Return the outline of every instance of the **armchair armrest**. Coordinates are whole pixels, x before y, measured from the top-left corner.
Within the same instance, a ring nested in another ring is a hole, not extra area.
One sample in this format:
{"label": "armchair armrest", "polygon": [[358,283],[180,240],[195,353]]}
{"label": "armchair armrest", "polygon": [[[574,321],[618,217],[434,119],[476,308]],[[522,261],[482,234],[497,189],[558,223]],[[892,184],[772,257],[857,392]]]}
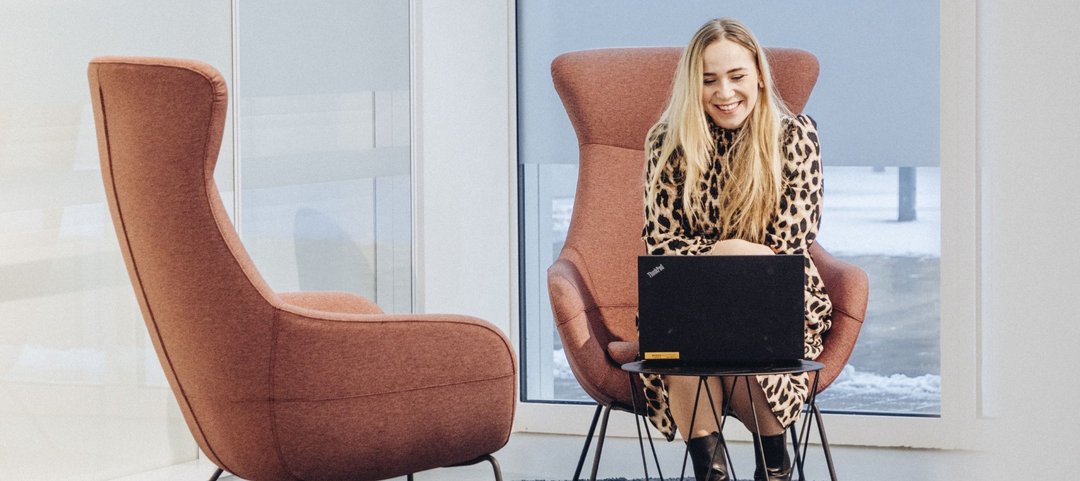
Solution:
{"label": "armchair armrest", "polygon": [[604,341],[598,338],[590,327],[589,316],[598,316],[599,312],[586,280],[576,265],[568,259],[561,257],[547,270],[549,294],[556,325],[572,371],[582,387],[593,399],[602,404],[609,405],[615,402],[628,405],[631,396],[624,374],[609,355]]}
{"label": "armchair armrest", "polygon": [[834,310],[838,310],[860,323],[864,320],[867,306],[869,287],[869,279],[865,272],[859,267],[836,258],[817,243],[810,248],[810,254],[819,271],[828,293],[833,303]]}
{"label": "armchair armrest", "polygon": [[[299,479],[358,476],[363,479],[383,479],[430,468],[463,462],[500,449],[509,439],[516,402],[516,361],[509,339],[490,323],[473,317],[457,315],[398,315],[333,313],[288,307],[277,312],[271,376],[274,428],[279,437],[285,462]],[[333,459],[352,459],[357,472],[326,473]],[[408,466],[408,470],[396,471],[385,466]],[[305,455],[288,456],[294,451]]]}
{"label": "armchair armrest", "polygon": [[459,315],[377,314],[354,314],[294,309],[279,311],[274,348],[275,397],[280,399],[317,400],[372,396],[422,389],[433,386],[511,377],[517,372],[512,346],[504,334],[488,322],[474,317]]}
{"label": "armchair armrest", "polygon": [[832,327],[825,333],[823,351],[817,360],[825,364],[818,386],[819,392],[827,387],[838,377],[850,357],[860,332],[867,308],[869,280],[865,272],[856,266],[834,257],[816,242],[810,249],[810,253],[818,269],[833,304]]}

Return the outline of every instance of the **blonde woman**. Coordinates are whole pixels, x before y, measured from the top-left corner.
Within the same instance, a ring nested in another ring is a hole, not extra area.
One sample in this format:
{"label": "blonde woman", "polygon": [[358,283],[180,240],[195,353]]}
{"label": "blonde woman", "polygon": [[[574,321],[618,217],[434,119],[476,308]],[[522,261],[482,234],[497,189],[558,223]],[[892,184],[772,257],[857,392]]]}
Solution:
{"label": "blonde woman", "polygon": [[[696,32],[679,61],[669,105],[647,136],[646,149],[644,239],[651,255],[743,255],[800,254],[805,257],[805,358],[814,360],[822,351],[822,334],[831,324],[832,306],[808,250],[815,238],[820,216],[822,196],[821,166],[815,122],[806,116],[792,116],[774,89],[767,58],[754,36],[741,22],[727,18],[708,21]],[[752,394],[756,406],[763,452],[757,446],[755,480],[790,480],[792,469],[784,432],[798,418],[810,388],[807,374],[758,376],[749,394],[740,386],[729,401],[734,414],[753,431]],[[696,377],[645,377],[649,415],[654,425],[671,440],[679,426],[689,426],[695,401]],[[722,441],[703,392],[697,410],[694,433],[681,432],[692,458],[698,481],[728,480],[724,449],[715,449]],[[717,393],[731,392],[731,379],[709,379],[716,410],[725,402]]]}

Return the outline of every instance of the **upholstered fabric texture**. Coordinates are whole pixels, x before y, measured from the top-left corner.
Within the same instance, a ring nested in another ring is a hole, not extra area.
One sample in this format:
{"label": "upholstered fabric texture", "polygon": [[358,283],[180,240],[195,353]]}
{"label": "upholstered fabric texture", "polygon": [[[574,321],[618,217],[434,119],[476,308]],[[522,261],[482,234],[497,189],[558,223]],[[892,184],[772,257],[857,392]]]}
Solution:
{"label": "upholstered fabric texture", "polygon": [[92,60],[88,72],[96,122],[104,186],[120,246],[152,341],[189,428],[200,448],[217,465],[248,480],[376,480],[458,463],[498,450],[507,442],[515,409],[516,363],[509,340],[498,329],[482,319],[457,315],[386,315],[370,300],[341,292],[275,293],[260,276],[230,222],[212,178],[226,119],[227,89],[219,72],[201,62],[169,59],[104,57]]}
{"label": "upholstered fabric texture", "polygon": [[[637,310],[636,257],[646,252],[641,232],[644,221],[643,194],[644,143],[648,129],[659,119],[671,93],[671,83],[682,48],[621,48],[572,52],[556,57],[551,66],[554,83],[575,130],[580,150],[578,183],[570,227],[562,252],[548,271],[549,293],[556,323],[570,366],[585,391],[599,403],[627,409],[631,404],[631,393],[626,374],[618,366],[637,354],[635,315]],[[832,330],[825,336],[825,352],[818,360],[826,364],[820,387],[830,384],[847,360],[859,331],[866,306],[867,282],[865,274],[856,267],[833,258],[817,245],[811,251],[837,309]],[[766,52],[780,96],[794,114],[801,113],[816,82],[819,66],[813,54],[797,49],[766,48]]]}

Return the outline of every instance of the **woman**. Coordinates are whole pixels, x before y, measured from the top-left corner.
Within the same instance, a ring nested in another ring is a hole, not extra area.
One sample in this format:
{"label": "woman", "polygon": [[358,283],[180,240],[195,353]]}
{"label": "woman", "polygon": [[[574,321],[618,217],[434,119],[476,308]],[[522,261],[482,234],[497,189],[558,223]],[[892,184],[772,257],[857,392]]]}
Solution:
{"label": "woman", "polygon": [[[793,117],[776,94],[766,57],[755,36],[740,22],[728,18],[709,21],[694,35],[679,61],[669,105],[646,139],[645,216],[643,235],[651,255],[739,255],[800,254],[805,257],[805,358],[815,359],[822,351],[821,334],[830,327],[832,307],[808,250],[815,238],[820,216],[822,187],[820,159],[815,123],[807,116]],[[734,392],[729,401],[734,413],[752,432],[756,413],[764,453],[758,452],[755,480],[790,480],[792,469],[784,435],[786,428],[796,421],[810,390],[807,374],[758,376],[749,395],[743,387],[731,391],[731,379],[709,379],[714,404],[718,410],[724,401],[718,393]],[[645,378],[651,422],[671,440],[678,426],[690,426],[697,378],[668,376]],[[688,445],[698,481],[727,481],[727,465],[722,449],[714,449],[722,442],[704,392],[699,400],[694,433],[681,432]],[[751,410],[751,394],[758,412]]]}

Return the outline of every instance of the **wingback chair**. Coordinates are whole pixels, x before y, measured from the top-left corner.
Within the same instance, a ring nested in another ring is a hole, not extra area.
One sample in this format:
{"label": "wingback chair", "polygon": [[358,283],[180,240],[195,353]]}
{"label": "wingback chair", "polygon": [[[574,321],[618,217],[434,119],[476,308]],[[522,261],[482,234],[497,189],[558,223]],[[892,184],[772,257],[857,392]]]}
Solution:
{"label": "wingback chair", "polygon": [[516,364],[511,345],[501,331],[484,320],[461,315],[388,315],[368,299],[341,292],[276,293],[265,283],[238,237],[222,203],[213,176],[226,121],[227,89],[221,74],[202,62],[168,59],[107,57],[93,59],[88,70],[105,191],[123,256],[154,347],[189,428],[198,446],[215,465],[245,479],[260,481],[387,479],[433,468],[488,460],[501,480],[499,467],[489,455],[507,443],[515,408]]}
{"label": "wingback chair", "polygon": [[[603,410],[603,419],[591,476],[595,478],[610,409],[633,412],[632,392],[621,364],[635,360],[638,350],[635,317],[637,310],[636,257],[647,252],[641,234],[644,220],[643,195],[644,145],[647,131],[659,118],[668,101],[681,47],[603,49],[565,53],[552,61],[552,77],[577,136],[580,149],[579,172],[575,201],[566,241],[555,263],[548,269],[548,286],[555,321],[570,367],[583,389],[598,403],[574,478],[578,479],[597,420]],[[867,304],[868,280],[862,269],[832,257],[819,243],[809,249],[834,305],[833,325],[824,337],[824,351],[817,360],[825,364],[817,388],[825,389],[839,374],[850,355],[860,330]],[[793,113],[801,113],[817,80],[818,62],[808,51],[767,47],[766,52],[780,96]]]}

